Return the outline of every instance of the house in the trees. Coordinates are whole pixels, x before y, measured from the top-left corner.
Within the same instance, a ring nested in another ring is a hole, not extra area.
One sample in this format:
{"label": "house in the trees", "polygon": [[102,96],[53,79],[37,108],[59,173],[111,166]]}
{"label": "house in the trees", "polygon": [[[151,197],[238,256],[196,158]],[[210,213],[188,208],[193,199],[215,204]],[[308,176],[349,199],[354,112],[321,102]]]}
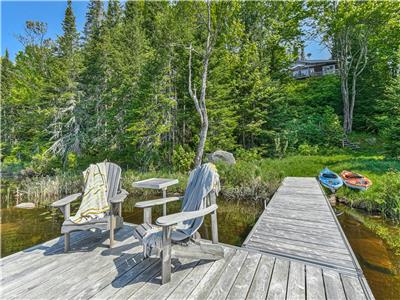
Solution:
{"label": "house in the trees", "polygon": [[329,60],[298,60],[295,64],[290,67],[290,71],[292,72],[292,76],[297,79],[301,79],[311,77],[322,76],[330,74],[336,74],[337,70],[337,62],[331,59]]}

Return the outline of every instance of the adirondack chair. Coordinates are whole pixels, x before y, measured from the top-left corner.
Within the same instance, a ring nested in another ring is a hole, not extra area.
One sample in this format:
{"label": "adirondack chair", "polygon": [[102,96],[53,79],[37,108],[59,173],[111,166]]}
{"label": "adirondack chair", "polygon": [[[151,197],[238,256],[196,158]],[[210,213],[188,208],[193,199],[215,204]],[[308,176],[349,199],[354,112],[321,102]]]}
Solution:
{"label": "adirondack chair", "polygon": [[[152,214],[152,207],[160,205],[165,205],[170,202],[182,200],[185,197],[170,197],[147,201],[137,202],[135,207],[144,209],[144,223],[136,227],[134,231],[134,236],[142,243],[147,231],[156,229],[157,226],[162,232],[162,242],[159,250],[159,254],[162,263],[161,280],[163,285],[171,280],[171,257],[178,258],[187,258],[211,260],[216,260],[224,258],[224,249],[218,243],[217,209],[216,198],[216,192],[214,188],[203,200],[202,209],[195,211],[184,211],[166,216],[166,209],[163,210],[163,216],[158,218],[155,225],[151,224]],[[205,216],[211,214],[211,220],[212,242],[201,240],[200,234],[197,231],[201,224],[191,236],[182,236],[182,232],[177,232],[173,227],[179,223]]]}
{"label": "adirondack chair", "polygon": [[85,223],[79,224],[73,223],[70,219],[70,204],[81,197],[82,193],[73,194],[66,197],[53,203],[52,206],[60,209],[64,216],[64,221],[61,228],[61,233],[64,234],[64,251],[68,253],[70,246],[70,233],[74,231],[80,231],[92,229],[98,229],[104,231],[109,229],[110,235],[110,240],[109,245],[111,249],[114,241],[114,230],[123,227],[122,208],[122,204],[129,192],[121,188],[121,168],[116,164],[108,162],[103,162],[99,164],[105,164],[107,183],[107,201],[109,202],[110,210],[106,214],[104,218],[95,219]]}

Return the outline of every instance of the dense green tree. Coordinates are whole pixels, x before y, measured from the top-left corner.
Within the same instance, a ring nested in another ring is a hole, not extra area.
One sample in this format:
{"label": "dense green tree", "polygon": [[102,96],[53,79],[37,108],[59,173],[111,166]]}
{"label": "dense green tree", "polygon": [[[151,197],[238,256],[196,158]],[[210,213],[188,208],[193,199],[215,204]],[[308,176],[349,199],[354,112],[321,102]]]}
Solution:
{"label": "dense green tree", "polygon": [[12,63],[9,58],[9,53],[7,49],[6,49],[4,57],[1,57],[0,63],[1,77],[1,119],[2,123],[1,130],[1,137],[2,145],[1,143],[2,160],[5,154],[9,154],[12,147],[14,143],[15,138],[13,127],[14,129],[12,118],[15,114],[15,111],[13,111],[13,107],[10,102],[11,91],[14,79],[14,67]]}
{"label": "dense green tree", "polygon": [[53,80],[57,80],[57,95],[55,101],[57,105],[54,120],[50,126],[52,130],[52,139],[53,143],[49,150],[56,155],[60,155],[64,162],[67,162],[68,153],[81,154],[81,142],[82,134],[81,130],[82,116],[80,99],[81,95],[79,88],[79,76],[81,68],[81,59],[79,51],[79,34],[76,29],[75,18],[72,9],[72,2],[68,1],[62,26],[64,34],[57,39],[58,51],[58,58],[55,63]]}
{"label": "dense green tree", "polygon": [[4,142],[8,144],[6,155],[8,159],[18,161],[31,161],[36,156],[41,155],[48,145],[50,136],[49,132],[47,127],[54,113],[54,94],[55,88],[53,80],[52,66],[54,65],[54,54],[51,42],[45,38],[47,30],[46,23],[34,21],[27,21],[24,35],[19,36],[19,40],[24,44],[25,50],[18,53],[15,60],[15,66],[13,67],[11,89],[5,92],[3,105],[9,113],[5,118],[5,123],[9,126],[6,131],[9,133]]}
{"label": "dense green tree", "polygon": [[319,33],[323,35],[324,40],[331,49],[338,62],[339,72],[341,80],[341,91],[343,106],[343,129],[346,134],[351,133],[353,126],[353,116],[355,111],[359,110],[361,113],[366,111],[365,107],[373,107],[373,100],[368,103],[362,103],[361,109],[356,109],[356,101],[359,97],[360,80],[363,76],[368,68],[375,73],[377,65],[370,59],[379,56],[384,57],[385,54],[383,50],[387,41],[391,39],[390,46],[392,51],[398,49],[398,37],[392,40],[394,31],[398,36],[398,16],[399,8],[398,4],[386,2],[366,1],[340,1],[318,2],[309,2],[309,6],[314,13]]}
{"label": "dense green tree", "polygon": [[105,65],[103,61],[105,56],[105,50],[103,40],[104,36],[103,33],[104,9],[102,1],[91,0],[88,5],[88,10],[86,16],[86,22],[84,28],[84,44],[82,49],[83,55],[83,70],[80,76],[80,83],[82,90],[82,107],[85,115],[83,119],[84,121],[81,125],[81,129],[83,136],[82,142],[87,154],[95,156],[99,154],[101,147],[106,146],[102,144],[104,135],[106,122],[105,115],[105,110],[102,96],[106,88]]}
{"label": "dense green tree", "polygon": [[400,75],[391,80],[389,85],[386,88],[385,93],[382,98],[378,102],[378,107],[380,111],[380,114],[377,118],[378,123],[381,128],[382,133],[386,140],[385,147],[389,154],[395,157],[400,158]]}

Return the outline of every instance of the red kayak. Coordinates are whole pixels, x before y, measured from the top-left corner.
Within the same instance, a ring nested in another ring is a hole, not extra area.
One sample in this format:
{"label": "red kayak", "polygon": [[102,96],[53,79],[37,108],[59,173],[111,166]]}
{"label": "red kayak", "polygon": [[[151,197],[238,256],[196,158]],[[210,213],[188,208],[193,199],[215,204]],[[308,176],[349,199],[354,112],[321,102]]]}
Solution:
{"label": "red kayak", "polygon": [[364,191],[368,189],[372,184],[372,181],[366,177],[360,174],[349,171],[343,170],[340,175],[344,182],[346,186],[350,188]]}

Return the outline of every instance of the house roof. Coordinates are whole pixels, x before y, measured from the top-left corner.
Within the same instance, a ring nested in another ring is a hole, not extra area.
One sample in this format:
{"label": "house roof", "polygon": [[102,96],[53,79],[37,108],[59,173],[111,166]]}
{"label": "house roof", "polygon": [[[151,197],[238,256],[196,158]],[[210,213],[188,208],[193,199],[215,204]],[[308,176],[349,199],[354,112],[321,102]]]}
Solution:
{"label": "house roof", "polygon": [[332,60],[332,59],[330,60],[298,60],[288,69],[292,70],[299,69],[306,67],[312,67],[320,65],[329,64],[335,64],[336,62],[336,60]]}
{"label": "house roof", "polygon": [[328,60],[298,60],[297,59],[296,64],[312,64],[329,63],[336,63],[336,60],[330,59]]}

